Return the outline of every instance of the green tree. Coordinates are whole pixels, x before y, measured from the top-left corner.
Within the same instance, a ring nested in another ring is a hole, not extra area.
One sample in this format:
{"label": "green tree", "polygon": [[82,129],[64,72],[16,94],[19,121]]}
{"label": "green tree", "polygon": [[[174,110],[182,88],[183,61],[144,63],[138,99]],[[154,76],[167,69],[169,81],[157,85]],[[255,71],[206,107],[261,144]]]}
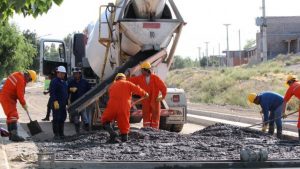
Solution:
{"label": "green tree", "polygon": [[199,63],[198,59],[196,59],[194,60],[189,57],[183,58],[181,56],[175,55],[174,57],[174,61],[172,66],[171,69],[171,70],[176,69],[180,69],[190,67],[199,67]]}
{"label": "green tree", "polygon": [[183,58],[181,56],[175,55],[174,58],[173,64],[171,68],[172,69],[181,69],[185,67],[185,64]]}
{"label": "green tree", "polygon": [[208,66],[207,63],[207,57],[203,57],[200,61],[200,65],[201,67],[205,67]]}
{"label": "green tree", "polygon": [[248,49],[255,46],[256,44],[256,40],[254,39],[250,39],[252,40],[247,40],[245,46],[244,45],[244,50]]}
{"label": "green tree", "polygon": [[39,15],[47,12],[51,7],[53,3],[53,1],[56,5],[60,5],[63,1],[64,0],[1,0],[0,3],[0,22],[5,22],[9,19],[8,18],[13,16],[15,12],[16,13],[21,14],[21,12],[24,16],[33,15],[31,16],[36,17]]}
{"label": "green tree", "polygon": [[33,32],[29,30],[25,30],[24,32],[23,30],[23,35],[27,41],[29,43],[34,47],[36,51],[36,55],[33,57],[33,61],[32,66],[31,64],[29,68],[35,70],[35,71],[39,71],[39,61],[40,59],[38,54],[39,50],[39,41],[38,41],[36,32]]}
{"label": "green tree", "polygon": [[6,76],[10,73],[17,70],[22,70],[26,69],[32,64],[32,60],[33,58],[36,54],[36,50],[24,37],[18,30],[15,25],[11,25],[6,22],[6,23],[2,24],[0,28],[0,77],[2,77]]}
{"label": "green tree", "polygon": [[70,42],[74,33],[73,34],[69,33],[66,37],[63,38],[65,39],[63,39],[66,45],[68,45]]}

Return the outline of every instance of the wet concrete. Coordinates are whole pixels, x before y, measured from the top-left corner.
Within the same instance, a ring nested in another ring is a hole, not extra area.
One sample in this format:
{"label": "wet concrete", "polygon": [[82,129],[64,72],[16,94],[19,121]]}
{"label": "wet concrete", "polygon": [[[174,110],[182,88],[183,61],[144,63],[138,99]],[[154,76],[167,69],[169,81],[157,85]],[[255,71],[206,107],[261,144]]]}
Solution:
{"label": "wet concrete", "polygon": [[243,148],[248,148],[252,150],[258,150],[263,149],[268,151],[269,155],[268,160],[287,159],[300,159],[300,142],[291,140],[280,140],[268,134],[255,130],[219,123],[195,132],[191,134],[183,135],[181,134],[148,128],[131,130],[130,136],[130,141],[125,143],[111,144],[105,143],[109,135],[104,131],[95,131],[88,134],[84,134],[77,136],[68,136],[65,140],[55,141],[51,140],[45,141],[36,141],[40,152],[54,152],[56,155],[56,159],[74,159],[92,161],[96,160],[103,161],[139,161],[144,160],[157,161],[176,160],[174,161],[187,160],[240,160],[240,150]]}

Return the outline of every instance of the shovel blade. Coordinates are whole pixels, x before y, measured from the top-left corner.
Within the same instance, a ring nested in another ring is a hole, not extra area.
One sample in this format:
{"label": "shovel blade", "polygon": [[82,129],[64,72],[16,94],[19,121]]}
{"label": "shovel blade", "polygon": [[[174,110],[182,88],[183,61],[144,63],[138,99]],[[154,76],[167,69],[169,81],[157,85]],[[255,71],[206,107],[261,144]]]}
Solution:
{"label": "shovel blade", "polygon": [[30,123],[27,123],[28,128],[32,136],[38,134],[42,132],[42,130],[38,122],[37,121],[37,120],[33,121],[30,121]]}

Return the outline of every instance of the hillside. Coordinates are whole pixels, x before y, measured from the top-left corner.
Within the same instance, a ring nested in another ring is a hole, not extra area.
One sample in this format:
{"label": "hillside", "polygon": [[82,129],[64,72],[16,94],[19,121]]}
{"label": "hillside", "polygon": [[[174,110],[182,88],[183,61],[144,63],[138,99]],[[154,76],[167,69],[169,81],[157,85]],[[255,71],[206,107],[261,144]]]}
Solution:
{"label": "hillside", "polygon": [[[274,59],[258,65],[249,66],[245,65],[240,67],[228,68],[202,69],[204,68],[188,68],[172,70],[167,77],[167,82],[168,86],[176,87],[184,89],[190,102],[201,103],[209,103],[221,105],[236,105],[244,107],[248,107],[246,97],[249,92],[274,91],[284,95],[287,88],[284,84],[287,74],[291,73],[297,75],[300,71],[300,55],[282,55]],[[295,107],[298,101],[294,98],[290,103],[290,107]]]}

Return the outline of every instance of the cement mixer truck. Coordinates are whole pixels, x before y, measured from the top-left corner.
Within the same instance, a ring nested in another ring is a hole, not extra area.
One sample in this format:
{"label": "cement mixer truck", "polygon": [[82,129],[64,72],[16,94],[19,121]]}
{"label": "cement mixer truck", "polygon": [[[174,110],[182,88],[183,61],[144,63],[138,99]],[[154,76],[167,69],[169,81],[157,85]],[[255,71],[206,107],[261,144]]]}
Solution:
{"label": "cement mixer truck", "polygon": [[[51,39],[40,39],[40,74],[47,76],[56,67],[63,64],[67,69],[69,75],[72,67],[81,67],[83,78],[87,79],[93,88],[83,96],[68,106],[69,115],[71,116],[89,107],[93,110],[90,125],[95,126],[99,125],[99,118],[105,108],[108,99],[107,90],[113,81],[116,74],[120,72],[128,72],[132,76],[138,75],[140,71],[140,62],[149,61],[153,68],[153,72],[165,80],[173,61],[173,56],[183,27],[185,23],[178,10],[173,0],[116,0],[115,2],[100,6],[100,14],[99,19],[95,24],[89,25],[84,33],[75,33],[68,44],[61,40]],[[175,88],[168,88],[168,93],[166,99],[162,101],[160,128],[168,131],[180,132],[187,118],[187,105],[184,90]],[[142,121],[141,105],[136,105],[131,111],[131,117],[130,121],[134,123]]]}

